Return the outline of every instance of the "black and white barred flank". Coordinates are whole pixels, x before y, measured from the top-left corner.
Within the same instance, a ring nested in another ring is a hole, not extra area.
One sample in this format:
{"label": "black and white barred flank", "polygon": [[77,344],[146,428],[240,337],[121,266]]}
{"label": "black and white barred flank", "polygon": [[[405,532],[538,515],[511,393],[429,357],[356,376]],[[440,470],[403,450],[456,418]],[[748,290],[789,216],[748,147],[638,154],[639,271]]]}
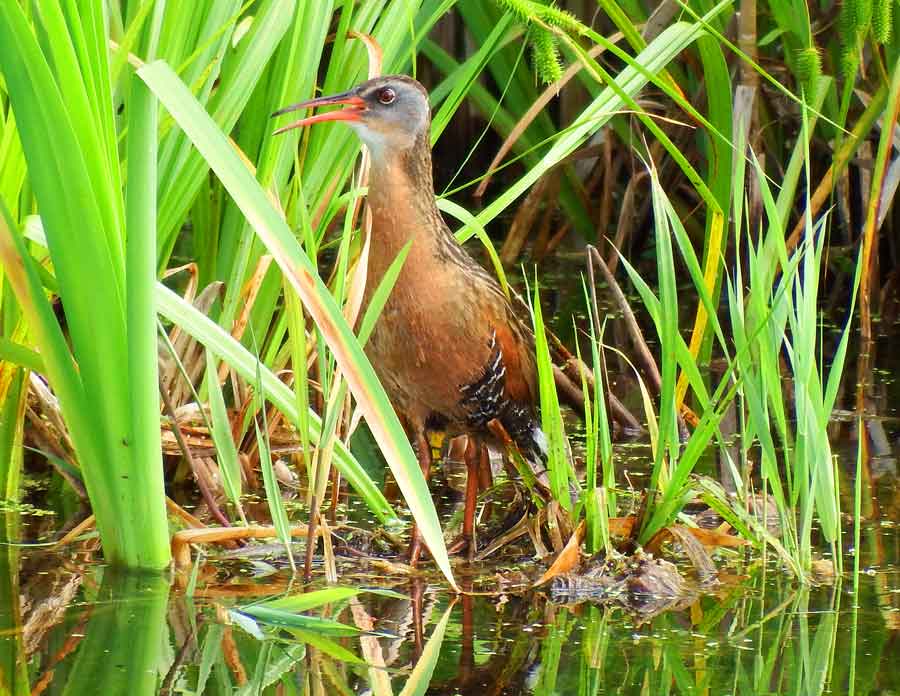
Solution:
{"label": "black and white barred flank", "polygon": [[481,375],[473,382],[460,388],[462,395],[460,403],[468,413],[468,424],[474,428],[483,428],[493,419],[499,420],[518,447],[525,458],[535,464],[544,464],[547,456],[547,441],[530,405],[512,401],[504,397],[506,374],[502,351],[497,342],[496,332],[492,332],[490,344],[490,357]]}

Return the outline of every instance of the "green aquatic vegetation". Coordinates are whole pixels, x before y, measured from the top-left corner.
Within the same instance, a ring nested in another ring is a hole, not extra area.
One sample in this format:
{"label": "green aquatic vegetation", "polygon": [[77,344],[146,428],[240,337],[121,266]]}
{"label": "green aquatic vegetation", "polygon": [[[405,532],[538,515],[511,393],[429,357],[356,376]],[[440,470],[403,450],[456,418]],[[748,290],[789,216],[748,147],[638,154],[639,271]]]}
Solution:
{"label": "green aquatic vegetation", "polygon": [[[461,241],[483,247],[505,291],[510,287],[494,243],[522,197],[550,181],[539,209],[553,229],[612,254],[620,220],[635,220],[620,246],[619,276],[633,285],[662,373],[661,394],[639,383],[651,445],[632,463],[611,443],[605,360],[627,349],[589,298],[572,350],[589,365],[579,385],[584,398],[584,476],[575,475],[544,330],[572,324],[570,316],[553,318],[532,294],[552,497],[584,526],[588,553],[614,550],[609,521],[647,495],[636,537],[647,544],[670,524],[693,524],[684,505],[699,498],[752,543],[749,554],[721,553],[755,581],[758,573],[785,567],[804,580],[821,551],[841,569],[842,516],[853,488],[854,586],[852,608],[841,587],[795,591],[793,580],[778,574],[745,594],[724,582],[719,595],[699,597],[690,615],[657,617],[638,627],[619,611],[591,605],[571,611],[533,595],[496,602],[469,596],[416,608],[406,598],[370,618],[425,615],[406,645],[365,620],[359,584],[249,604],[222,602],[234,625],[219,625],[211,604],[189,605],[191,633],[166,625],[166,583],[125,584],[122,592],[143,598],[132,605],[113,589],[114,573],[86,585],[78,612],[97,598],[97,606],[69,666],[56,664],[49,650],[72,637],[74,618],[54,628],[45,653],[25,656],[16,545],[0,553],[4,602],[15,609],[4,625],[9,636],[3,683],[24,691],[54,672],[73,694],[87,683],[137,692],[425,694],[464,688],[450,680],[482,667],[514,693],[868,693],[889,642],[889,604],[862,570],[877,540],[865,519],[865,441],[860,442],[854,486],[847,485],[828,439],[830,414],[845,399],[839,387],[854,352],[850,347],[859,284],[867,300],[879,283],[869,259],[887,259],[878,237],[891,239],[892,140],[899,103],[893,3],[880,0],[811,5],[800,0],[656,5],[637,0],[599,0],[597,16],[567,14],[566,3],[504,0],[203,0],[196,2],[7,3],[0,8],[0,498],[19,496],[33,418],[62,418],[61,451],[41,453],[76,485],[85,482],[108,562],[162,568],[168,561],[157,364],[157,316],[188,337],[200,358],[190,369],[199,409],[206,409],[228,509],[241,524],[244,512],[239,459],[247,450],[260,452],[263,488],[282,543],[292,526],[352,489],[374,519],[392,532],[403,503],[410,509],[439,566],[453,583],[430,491],[363,349],[406,255],[398,257],[367,309],[359,312],[359,261],[365,254],[365,169],[357,140],[330,124],[274,138],[270,114],[287,103],[341,91],[375,72],[417,74],[432,82],[433,142],[450,150],[459,175],[489,160],[493,140],[512,139],[479,211],[462,197],[473,182],[453,181],[439,203]],[[271,425],[282,419],[300,449],[291,458],[309,485],[299,515],[285,510],[272,466]],[[843,286],[831,299],[848,310],[833,330],[822,327],[823,292],[836,278]],[[616,483],[638,465],[650,469],[648,490],[629,495]],[[46,379],[60,410],[39,412],[30,397]],[[380,455],[350,445],[350,436],[363,418]],[[381,462],[399,482],[404,501],[389,501],[381,489]],[[197,291],[224,283],[220,299],[202,311],[191,303]],[[754,501],[773,507],[783,535],[772,534]],[[205,578],[196,564],[187,589],[190,597],[203,597]],[[441,141],[460,132],[482,133],[466,146]],[[881,601],[887,608],[879,624],[862,610]],[[720,456],[722,482],[706,477],[712,457]],[[880,132],[874,166],[865,157]],[[448,11],[447,33],[431,30]],[[468,131],[447,130],[468,117]],[[372,36],[382,56],[358,36]],[[727,39],[737,22],[738,47]],[[190,274],[167,273],[191,263]]]}
{"label": "green aquatic vegetation", "polygon": [[[584,400],[585,448],[585,518],[587,526],[587,548],[589,552],[596,552],[603,548],[609,553],[612,549],[608,519],[617,514],[617,502],[615,464],[612,454],[612,440],[606,401],[608,382],[601,349],[603,342],[603,326],[597,331],[595,319],[595,304],[589,300],[587,288],[585,288],[585,299],[588,309],[588,321],[590,332],[592,391],[588,386],[587,374],[582,373],[581,387]],[[577,356],[581,362],[580,344],[576,344]]]}
{"label": "green aquatic vegetation", "polygon": [[532,49],[532,59],[534,70],[545,84],[553,84],[561,78],[562,70],[557,38],[550,27],[556,27],[564,31],[577,35],[585,33],[587,29],[573,14],[560,8],[552,2],[546,4],[529,0],[495,0],[495,2],[528,27],[526,38]]}
{"label": "green aquatic vegetation", "polygon": [[[659,300],[627,261],[622,262],[656,325],[659,336],[663,379],[660,395],[660,416],[652,431],[657,432],[654,464],[640,539],[644,542],[673,521],[697,490],[689,477],[712,438],[722,439],[718,427],[730,400],[738,398],[742,462],[729,461],[730,477],[739,497],[749,496],[754,486],[747,454],[758,445],[763,488],[771,491],[784,533],[783,544],[760,530],[738,525],[752,540],[775,544],[788,566],[802,578],[810,571],[813,558],[812,527],[816,520],[837,561],[840,530],[837,487],[827,429],[844,366],[850,323],[845,324],[828,373],[822,368],[818,300],[824,242],[824,220],[807,224],[807,241],[790,254],[783,243],[787,222],[781,216],[756,159],[752,160],[768,218],[761,235],[756,241],[736,227],[735,249],[747,250],[748,282],[744,283],[743,263],[737,263],[726,283],[730,311],[727,338],[712,309],[706,285],[678,217],[651,170],[659,279]],[[713,330],[728,366],[712,397],[707,394],[695,359],[679,335],[674,261],[669,240],[674,235],[702,303],[707,307]],[[684,370],[703,415],[684,445],[674,428],[676,394],[674,370]],[[783,350],[787,358],[791,385],[788,389],[780,359]],[[735,218],[741,221],[741,202],[735,199]]]}
{"label": "green aquatic vegetation", "polygon": [[[66,315],[65,337],[48,299],[30,245],[6,202],[1,202],[0,241],[5,273],[31,329],[64,414],[110,561],[131,566],[164,567],[169,560],[160,447],[155,313],[152,298],[155,281],[153,235],[156,212],[156,102],[143,86],[134,85],[128,119],[127,168],[120,162],[112,92],[109,86],[109,57],[101,6],[93,2],[67,15],[55,4],[38,17],[43,31],[55,39],[41,47],[22,8],[14,2],[0,10],[0,68],[4,74],[34,194],[41,209],[41,225]],[[145,37],[152,52],[154,35],[152,27]]]}

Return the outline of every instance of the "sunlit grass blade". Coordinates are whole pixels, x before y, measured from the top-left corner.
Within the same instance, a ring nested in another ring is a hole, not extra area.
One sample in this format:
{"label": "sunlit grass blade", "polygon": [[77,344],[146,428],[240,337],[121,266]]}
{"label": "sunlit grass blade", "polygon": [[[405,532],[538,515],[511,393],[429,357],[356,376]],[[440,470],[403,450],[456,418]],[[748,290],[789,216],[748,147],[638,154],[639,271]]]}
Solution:
{"label": "sunlit grass blade", "polygon": [[[13,366],[20,366],[36,372],[44,372],[44,364],[39,353],[15,341],[5,338],[0,338],[0,361],[3,361]],[[0,383],[4,383],[1,378]]]}
{"label": "sunlit grass blade", "polygon": [[[584,506],[587,529],[587,544],[589,552],[596,552],[602,544],[604,548],[609,549],[608,520],[605,515],[606,511],[605,503],[602,508],[597,504],[600,493],[597,483],[597,470],[601,465],[599,451],[599,427],[597,423],[598,416],[588,386],[586,375],[582,372],[581,377],[582,394],[584,401],[585,454],[585,497]],[[576,342],[576,357],[581,361],[580,347]],[[593,342],[593,324],[590,316],[591,310],[589,305],[588,310]]]}
{"label": "sunlit grass blade", "polygon": [[[606,385],[604,380],[605,370],[601,362],[601,348],[605,323],[601,327],[599,340],[596,334],[595,308],[591,301],[589,291],[582,278],[591,343],[591,374],[594,386],[593,396],[588,386],[587,374],[581,373],[581,384],[584,401],[584,409],[586,444],[585,464],[586,468],[585,486],[587,498],[585,504],[588,546],[589,551],[598,552],[601,546],[608,552],[612,550],[608,518],[616,514],[615,474],[612,452],[612,442],[606,404]],[[582,361],[580,345],[576,343],[577,360]],[[598,482],[598,469],[602,476]]]}
{"label": "sunlit grass blade", "polygon": [[285,285],[285,310],[288,322],[288,339],[290,346],[290,360],[294,377],[293,387],[296,398],[296,406],[298,418],[297,426],[299,443],[301,448],[300,455],[308,477],[310,476],[311,448],[309,420],[308,361],[307,336],[306,325],[302,305],[294,294],[289,292]]}
{"label": "sunlit grass blade", "polygon": [[[148,317],[153,317],[152,293],[146,293],[148,280],[140,252],[133,255],[133,298],[126,304],[125,228],[124,202],[108,84],[107,43],[98,24],[100,9],[96,3],[74,6],[66,19],[55,4],[35,17],[53,37],[42,49],[20,4],[0,5],[0,67],[6,82],[59,289],[71,354],[58,330],[41,335],[45,364],[76,363],[80,393],[75,399],[70,379],[55,369],[53,388],[64,394],[64,415],[74,438],[108,562],[133,566],[161,568],[169,564],[169,552],[159,445],[159,422],[154,375],[147,367],[155,351],[155,332],[148,332]],[[150,231],[142,217],[151,210],[150,196],[134,190],[130,198],[135,249],[143,249]],[[147,92],[135,94],[133,120],[141,124],[154,108]],[[134,175],[140,181],[153,172],[152,162],[134,163]],[[132,392],[129,360],[141,378]],[[29,301],[35,310],[39,284],[29,291],[32,296]],[[132,145],[148,145],[139,133]],[[80,234],[71,234],[73,221],[78,221]],[[93,27],[88,34],[82,33],[84,21]]]}
{"label": "sunlit grass blade", "polygon": [[[687,376],[688,382],[700,405],[705,407],[709,400],[709,396],[696,362],[682,336],[677,331],[673,339],[675,343],[674,350],[678,364]],[[662,306],[660,301],[638,271],[625,257],[620,254],[619,258],[622,265],[640,297],[658,332],[661,333],[663,317]]]}
{"label": "sunlit grass blade", "polygon": [[[157,315],[155,302],[156,266],[155,262],[157,203],[157,102],[145,85],[136,80],[132,84],[129,102],[129,117],[127,175],[128,184],[125,195],[125,223],[127,232],[125,243],[126,314],[130,428],[132,439],[129,447],[131,459],[138,465],[130,468],[129,483],[145,502],[137,512],[138,519],[144,516],[155,521],[143,528],[148,546],[165,550],[168,545],[168,531],[162,504],[166,496],[162,470],[162,448],[159,428],[153,426],[160,422],[160,404],[157,336]],[[111,127],[108,138],[115,134]]]}
{"label": "sunlit grass blade", "polygon": [[[680,443],[677,427],[676,399],[669,398],[675,393],[677,361],[676,343],[679,335],[677,287],[671,241],[671,231],[662,204],[660,187],[655,167],[651,167],[651,180],[652,184],[658,278],[661,311],[659,325],[662,381],[660,391],[659,418],[659,433],[660,443],[657,449],[650,484],[650,501],[658,492],[665,494],[665,488],[661,476],[668,478],[668,467],[674,467],[678,459]],[[652,504],[647,507],[652,511]]]}
{"label": "sunlit grass blade", "polygon": [[[254,92],[255,88],[294,15],[297,0],[265,0],[257,4],[250,29],[233,51],[227,51],[231,35],[229,30],[240,17],[236,11],[242,3],[221,1],[210,3],[175,3],[184,15],[180,20],[189,24],[204,23],[204,35],[210,39],[191,66],[184,79],[193,85],[193,79],[202,80],[203,88],[199,93],[214,121],[226,132],[231,132]],[[208,165],[182,133],[174,130],[169,133],[162,149],[160,214],[159,225],[160,234],[158,264],[167,263],[180,227],[208,172]],[[171,21],[178,22],[179,18],[172,9],[173,3],[166,3]],[[160,50],[159,55],[164,58],[168,57],[167,50]],[[223,63],[221,56],[226,51],[229,58]]]}
{"label": "sunlit grass blade", "polygon": [[27,399],[29,371],[3,361],[0,365],[0,382],[4,383],[0,391],[0,499],[15,502],[19,500],[24,456],[24,418]]}
{"label": "sunlit grass blade", "polygon": [[291,546],[291,532],[288,518],[281,495],[279,484],[274,471],[266,412],[266,396],[261,377],[261,363],[257,359],[256,378],[254,383],[256,412],[263,420],[261,429],[258,416],[254,415],[253,422],[255,431],[260,464],[269,511],[278,537],[284,546],[292,571],[296,574],[296,567]]}
{"label": "sunlit grass blade", "polygon": [[570,464],[567,451],[567,441],[556,388],[552,361],[550,356],[542,314],[539,290],[536,283],[531,305],[534,328],[538,386],[541,408],[541,427],[547,439],[547,468],[551,491],[555,500],[559,502],[566,510],[571,511],[573,502],[569,490],[570,479],[577,483]]}
{"label": "sunlit grass blade", "polygon": [[360,634],[360,630],[355,627],[330,619],[315,616],[311,616],[270,608],[263,605],[251,605],[237,608],[233,611],[249,616],[258,621],[267,624],[287,628],[296,628],[313,631],[329,635],[340,636],[352,636]]}
{"label": "sunlit grass blade", "polygon": [[378,286],[372,294],[362,318],[359,323],[358,338],[362,345],[366,344],[376,323],[393,288],[405,262],[412,244],[410,240],[400,251],[385,272]]}
{"label": "sunlit grass blade", "polygon": [[448,199],[438,199],[437,203],[440,210],[453,216],[465,225],[456,234],[457,239],[462,243],[473,235],[481,242],[490,260],[495,273],[505,294],[509,294],[507,278],[498,254],[486,231],[476,217],[460,206]]}
{"label": "sunlit grass blade", "polygon": [[312,647],[346,664],[364,666],[365,661],[337,642],[314,631],[296,628],[288,629],[289,634],[297,641]]}
{"label": "sunlit grass blade", "polygon": [[264,602],[263,605],[271,609],[276,609],[288,612],[299,612],[308,611],[324,605],[343,601],[356,596],[365,591],[361,588],[341,587],[331,587],[325,589],[291,595]]}

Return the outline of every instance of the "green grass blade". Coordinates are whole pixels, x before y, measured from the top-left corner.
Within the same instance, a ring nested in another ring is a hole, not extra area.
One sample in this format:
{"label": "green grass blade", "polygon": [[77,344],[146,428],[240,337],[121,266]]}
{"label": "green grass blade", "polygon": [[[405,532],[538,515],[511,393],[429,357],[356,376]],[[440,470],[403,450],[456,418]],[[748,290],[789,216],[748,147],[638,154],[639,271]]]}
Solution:
{"label": "green grass blade", "polygon": [[[534,328],[538,386],[541,408],[541,427],[547,438],[547,468],[551,491],[555,500],[567,510],[572,511],[572,499],[569,491],[570,471],[571,467],[567,455],[567,441],[556,389],[552,363],[543,320],[538,287],[535,285],[532,306],[532,316]],[[577,480],[573,474],[572,479]]]}
{"label": "green grass blade", "polygon": [[[263,413],[264,423],[262,430],[256,417],[253,419],[260,461],[260,466],[263,476],[264,488],[272,521],[278,538],[284,546],[292,571],[296,573],[296,567],[291,546],[291,532],[288,518],[281,496],[281,492],[271,459],[271,451],[265,419],[265,401],[260,397],[259,402],[259,410]],[[261,390],[258,382],[257,387]]]}
{"label": "green grass blade", "polygon": [[361,345],[366,344],[402,269],[412,244],[411,239],[400,251],[385,272],[378,286],[372,294],[361,321],[358,336]]}
{"label": "green grass blade", "polygon": [[269,608],[264,605],[252,605],[233,610],[252,617],[257,620],[270,625],[288,628],[296,628],[318,632],[325,634],[339,636],[352,636],[360,634],[360,630],[355,627],[332,620],[314,616],[310,616]]}
{"label": "green grass blade", "polygon": [[263,606],[288,612],[297,612],[308,611],[324,605],[343,601],[358,595],[365,590],[360,588],[340,587],[332,587],[324,589],[284,597],[264,602]]}
{"label": "green grass blade", "polygon": [[215,448],[224,491],[235,507],[242,521],[246,524],[241,502],[242,486],[238,451],[233,438],[231,423],[228,416],[216,365],[216,357],[208,347],[206,353],[206,376],[212,431],[212,437]]}
{"label": "green grass blade", "polygon": [[443,615],[435,627],[404,686],[399,696],[422,696],[426,693],[439,658],[443,641],[453,607],[452,603],[445,611]]}
{"label": "green grass blade", "polygon": [[5,500],[14,504],[19,501],[23,466],[25,409],[28,391],[29,371],[9,364],[0,364],[0,377],[5,379],[5,393],[0,393],[0,500]]}
{"label": "green grass blade", "polygon": [[365,666],[366,662],[346,648],[334,641],[315,632],[302,629],[288,629],[294,639],[313,647],[325,654],[347,664]]}
{"label": "green grass blade", "polygon": [[629,64],[616,78],[617,89],[605,88],[580,115],[575,125],[554,143],[545,155],[508,189],[484,209],[476,218],[483,225],[494,219],[550,169],[572,153],[587,138],[612,118],[625,104],[619,93],[634,97],[648,82],[648,74],[659,72],[681,51],[692,43],[702,32],[700,25],[679,22],[663,31],[649,46],[636,57],[635,61],[643,66],[644,70],[640,70]]}
{"label": "green grass blade", "polygon": [[154,562],[163,567],[169,560],[168,527],[164,502],[165,492],[160,431],[154,425],[160,421],[160,406],[155,296],[156,272],[155,266],[157,179],[157,102],[148,89],[139,80],[133,80],[129,102],[128,185],[125,196],[126,248],[126,288],[128,379],[131,396],[130,410],[132,438],[131,446],[133,460],[145,465],[133,467],[130,476],[132,486],[141,492],[135,517],[146,521],[145,534],[150,537],[148,546],[159,550],[162,556]]}
{"label": "green grass blade", "polygon": [[[229,45],[230,32],[226,31],[217,37],[196,61],[195,72],[186,74],[184,79],[193,85],[193,75],[203,75],[204,88],[200,95],[214,121],[226,132],[231,132],[248,102],[289,25],[296,6],[295,0],[266,0],[258,4],[250,30],[233,51]],[[174,131],[168,135],[171,153],[164,157],[161,169],[160,232],[158,265],[162,266],[167,261],[181,225],[208,172],[208,165],[182,134]],[[218,34],[220,26],[229,27],[239,18],[232,8],[240,5],[219,0],[204,10],[210,16],[203,30]],[[180,5],[190,9],[193,3],[168,3],[169,8]],[[204,75],[206,64],[210,64],[216,69]],[[161,49],[159,55],[167,58],[170,53]],[[197,4],[197,12],[203,12],[204,8]],[[227,54],[229,59],[222,61],[222,54]]]}
{"label": "green grass blade", "polygon": [[[42,334],[48,344],[39,344],[46,363],[75,360],[81,385],[79,398],[60,399],[69,406],[64,415],[79,449],[78,453],[108,562],[132,566],[162,568],[170,562],[160,463],[149,453],[151,432],[159,438],[159,418],[133,418],[134,399],[143,402],[149,387],[145,383],[133,394],[129,374],[129,340],[125,296],[124,213],[117,161],[110,162],[109,143],[115,142],[108,97],[97,94],[109,89],[106,58],[95,54],[109,49],[93,27],[85,36],[75,13],[70,23],[64,22],[51,2],[41,19],[55,29],[44,53],[19,3],[0,4],[0,63],[10,97],[59,288],[72,353],[61,346],[59,331]],[[73,395],[64,375],[57,371],[53,389]],[[96,25],[98,5],[83,5]],[[149,360],[150,348],[144,345],[134,360]],[[135,327],[134,342],[146,340],[146,329]],[[39,291],[36,285],[29,291],[33,308]],[[135,448],[135,426],[144,429]],[[137,288],[137,304],[147,300]],[[135,242],[142,244],[139,228]],[[152,305],[144,305],[143,310],[152,312]],[[146,205],[134,199],[135,208]],[[77,220],[78,234],[71,232]]]}
{"label": "green grass blade", "polygon": [[0,338],[0,361],[9,362],[15,365],[27,368],[32,371],[41,373],[45,372],[43,360],[41,358],[40,354],[18,343],[6,338]]}
{"label": "green grass blade", "polygon": [[461,104],[470,84],[481,74],[493,55],[501,39],[512,24],[512,16],[507,14],[493,27],[489,35],[481,42],[478,50],[465,64],[463,72],[457,71],[453,88],[433,118],[431,134],[432,144],[438,139]]}
{"label": "green grass blade", "polygon": [[455,233],[456,239],[462,243],[472,236],[476,236],[485,248],[498,279],[505,294],[509,295],[507,278],[500,258],[484,227],[476,218],[464,208],[447,199],[438,199],[438,206],[440,210],[451,215],[464,224],[464,227]]}

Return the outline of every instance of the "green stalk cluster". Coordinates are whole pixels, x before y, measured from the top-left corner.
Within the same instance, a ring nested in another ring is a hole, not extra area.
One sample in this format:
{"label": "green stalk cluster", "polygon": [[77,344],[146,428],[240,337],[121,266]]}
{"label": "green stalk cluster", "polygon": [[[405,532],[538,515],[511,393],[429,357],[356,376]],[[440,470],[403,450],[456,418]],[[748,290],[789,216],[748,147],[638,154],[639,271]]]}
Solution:
{"label": "green stalk cluster", "polygon": [[587,27],[572,13],[561,9],[553,4],[548,5],[537,5],[540,9],[540,15],[543,20],[549,24],[555,26],[572,35],[584,35],[587,31]]}
{"label": "green stalk cluster", "polygon": [[880,44],[889,43],[892,32],[892,7],[894,0],[844,0],[840,10],[838,26],[842,49],[841,65],[845,76],[852,76],[857,69],[859,60],[860,40],[871,27],[873,39]]}
{"label": "green stalk cluster", "polygon": [[846,0],[846,4],[851,8],[856,30],[858,34],[864,33],[870,24],[872,16],[873,0]]}
{"label": "green stalk cluster", "polygon": [[892,30],[892,7],[895,0],[874,0],[872,11],[872,25],[874,38],[880,44],[886,44],[890,41]]}
{"label": "green stalk cluster", "polygon": [[545,84],[553,83],[561,77],[562,71],[557,38],[547,25],[557,27],[568,34],[581,35],[587,32],[587,27],[583,24],[571,13],[561,9],[554,4],[545,5],[533,0],[494,0],[503,9],[511,13],[522,23],[528,27],[527,41],[531,44],[533,65],[536,73]]}
{"label": "green stalk cluster", "polygon": [[838,20],[838,28],[841,45],[841,69],[844,76],[848,77],[854,75],[858,66],[859,38],[861,32],[858,28],[856,5],[866,0],[845,0],[841,5]]}
{"label": "green stalk cluster", "polygon": [[822,71],[821,60],[821,56],[818,50],[815,46],[810,46],[799,50],[797,57],[797,77],[802,86],[806,100],[810,101],[814,98],[816,86]]}
{"label": "green stalk cluster", "polygon": [[554,35],[532,24],[528,31],[528,40],[531,46],[532,54],[532,62],[536,72],[546,84],[552,84],[562,77],[562,71],[557,40]]}

